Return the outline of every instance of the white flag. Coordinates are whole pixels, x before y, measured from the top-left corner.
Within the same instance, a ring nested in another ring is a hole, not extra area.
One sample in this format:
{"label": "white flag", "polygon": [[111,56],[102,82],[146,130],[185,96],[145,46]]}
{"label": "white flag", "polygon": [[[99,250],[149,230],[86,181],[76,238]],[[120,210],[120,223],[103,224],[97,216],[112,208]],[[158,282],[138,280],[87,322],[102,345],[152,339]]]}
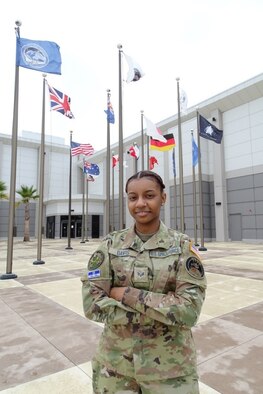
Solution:
{"label": "white flag", "polygon": [[144,118],[146,122],[146,134],[156,140],[158,140],[162,142],[167,143],[167,141],[163,135],[160,132],[154,123],[152,123],[149,119],[144,116]]}
{"label": "white flag", "polygon": [[180,97],[180,111],[182,114],[186,114],[187,113],[187,109],[188,99],[185,91],[183,90],[181,90]]}
{"label": "white flag", "polygon": [[138,63],[136,63],[134,59],[124,53],[123,53],[125,57],[128,64],[129,69],[127,74],[126,81],[128,83],[132,82],[133,81],[137,81],[142,77],[145,75],[142,69]]}

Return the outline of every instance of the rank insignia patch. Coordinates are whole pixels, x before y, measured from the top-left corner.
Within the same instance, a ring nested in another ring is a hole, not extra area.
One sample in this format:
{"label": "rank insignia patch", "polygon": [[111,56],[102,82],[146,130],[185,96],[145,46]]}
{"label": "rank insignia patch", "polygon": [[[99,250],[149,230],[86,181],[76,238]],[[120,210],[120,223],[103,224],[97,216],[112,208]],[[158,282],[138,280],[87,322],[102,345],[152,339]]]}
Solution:
{"label": "rank insignia patch", "polygon": [[197,279],[202,279],[204,276],[204,269],[201,262],[195,257],[189,257],[186,262],[186,269],[189,274],[193,277]]}
{"label": "rank insignia patch", "polygon": [[101,251],[95,251],[90,258],[88,265],[88,269],[91,271],[97,269],[103,262],[105,257],[103,252]]}

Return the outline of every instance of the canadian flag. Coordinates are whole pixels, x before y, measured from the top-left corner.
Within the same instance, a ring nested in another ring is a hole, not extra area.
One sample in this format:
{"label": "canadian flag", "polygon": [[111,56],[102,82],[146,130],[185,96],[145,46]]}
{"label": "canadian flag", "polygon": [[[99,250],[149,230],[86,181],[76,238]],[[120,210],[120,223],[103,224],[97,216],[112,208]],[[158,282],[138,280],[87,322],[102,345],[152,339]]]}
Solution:
{"label": "canadian flag", "polygon": [[138,159],[140,155],[140,152],[138,147],[135,143],[135,145],[130,147],[127,153],[134,157],[134,158]]}
{"label": "canadian flag", "polygon": [[150,156],[149,160],[149,164],[150,170],[153,170],[155,164],[159,165],[158,164],[158,161],[157,160],[154,156]]}

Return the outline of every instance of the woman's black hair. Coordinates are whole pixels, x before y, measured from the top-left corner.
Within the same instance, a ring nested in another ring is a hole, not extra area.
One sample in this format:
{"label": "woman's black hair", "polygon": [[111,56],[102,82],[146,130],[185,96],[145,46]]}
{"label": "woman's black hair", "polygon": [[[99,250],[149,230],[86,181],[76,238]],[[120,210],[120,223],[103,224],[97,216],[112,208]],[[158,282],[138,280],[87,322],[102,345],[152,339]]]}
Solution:
{"label": "woman's black hair", "polygon": [[135,180],[143,178],[147,178],[153,180],[159,185],[159,186],[162,193],[165,188],[165,186],[161,177],[156,173],[152,171],[146,170],[144,171],[140,171],[133,175],[128,179],[126,183],[125,191],[127,194],[128,184],[133,180]]}

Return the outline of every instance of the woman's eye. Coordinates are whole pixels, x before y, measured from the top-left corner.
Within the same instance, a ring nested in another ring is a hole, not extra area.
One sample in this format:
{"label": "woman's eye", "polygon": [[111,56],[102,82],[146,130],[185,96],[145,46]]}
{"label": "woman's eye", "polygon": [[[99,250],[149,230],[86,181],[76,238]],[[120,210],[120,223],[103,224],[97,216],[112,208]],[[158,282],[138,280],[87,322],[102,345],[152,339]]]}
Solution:
{"label": "woman's eye", "polygon": [[129,198],[129,201],[135,201],[136,197],[134,196],[129,196],[128,200]]}

